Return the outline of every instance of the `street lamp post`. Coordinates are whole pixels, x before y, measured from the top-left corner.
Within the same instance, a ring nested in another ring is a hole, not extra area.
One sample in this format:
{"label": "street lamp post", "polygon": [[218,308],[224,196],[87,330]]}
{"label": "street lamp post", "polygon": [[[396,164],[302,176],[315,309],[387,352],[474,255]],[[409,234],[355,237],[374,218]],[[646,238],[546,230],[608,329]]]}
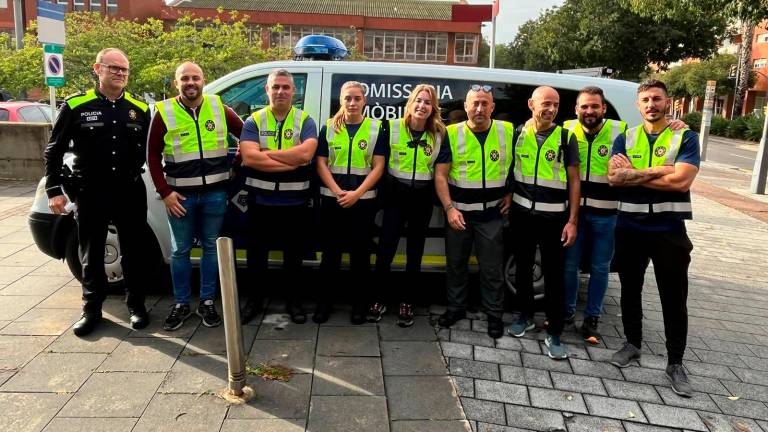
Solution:
{"label": "street lamp post", "polygon": [[14,0],[14,23],[15,27],[16,49],[19,50],[23,48],[24,23],[23,16],[23,4],[22,0]]}

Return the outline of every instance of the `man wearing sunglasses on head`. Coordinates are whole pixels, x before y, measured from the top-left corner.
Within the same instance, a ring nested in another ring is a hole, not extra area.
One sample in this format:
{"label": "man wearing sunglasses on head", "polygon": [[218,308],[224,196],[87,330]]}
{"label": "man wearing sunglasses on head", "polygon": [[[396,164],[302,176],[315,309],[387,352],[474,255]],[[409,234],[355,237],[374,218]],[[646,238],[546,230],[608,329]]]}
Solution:
{"label": "man wearing sunglasses on head", "polygon": [[[146,223],[147,215],[146,192],[141,176],[145,159],[147,132],[150,118],[147,105],[125,90],[130,71],[127,56],[118,48],[105,48],[98,53],[93,69],[98,78],[98,87],[70,97],[59,111],[45,155],[46,192],[49,198],[49,206],[54,214],[66,213],[65,206],[69,198],[78,206],[75,215],[82,267],[83,316],[72,328],[77,336],[87,335],[95,329],[101,318],[102,304],[106,297],[108,286],[104,265],[105,242],[109,223],[113,223],[118,231],[124,271],[130,324],[135,329],[146,327],[149,321],[144,302],[144,294],[146,267],[143,262],[143,241],[149,233]],[[70,179],[65,186],[62,165],[63,157],[72,141],[75,158]]]}
{"label": "man wearing sunglasses on head", "polygon": [[494,339],[503,336],[502,314],[504,297],[502,269],[503,263],[503,218],[510,206],[510,199],[506,187],[507,174],[512,160],[514,126],[510,123],[491,119],[494,108],[492,85],[472,85],[466,97],[464,105],[468,121],[447,126],[447,134],[450,145],[442,146],[436,162],[435,186],[447,218],[446,237],[447,289],[448,309],[439,319],[440,326],[449,327],[466,316],[468,289],[468,260],[474,247],[480,269],[482,304],[488,318],[488,335]]}

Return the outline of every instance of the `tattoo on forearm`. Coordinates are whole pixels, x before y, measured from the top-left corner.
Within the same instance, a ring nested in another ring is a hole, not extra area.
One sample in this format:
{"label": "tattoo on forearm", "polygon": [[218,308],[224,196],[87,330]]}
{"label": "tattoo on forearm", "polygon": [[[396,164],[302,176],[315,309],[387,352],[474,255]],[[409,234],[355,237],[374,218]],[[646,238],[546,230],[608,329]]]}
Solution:
{"label": "tattoo on forearm", "polygon": [[611,182],[615,185],[621,185],[626,186],[639,185],[645,183],[658,177],[657,173],[652,171],[631,169],[629,168],[620,168],[615,170],[610,177]]}

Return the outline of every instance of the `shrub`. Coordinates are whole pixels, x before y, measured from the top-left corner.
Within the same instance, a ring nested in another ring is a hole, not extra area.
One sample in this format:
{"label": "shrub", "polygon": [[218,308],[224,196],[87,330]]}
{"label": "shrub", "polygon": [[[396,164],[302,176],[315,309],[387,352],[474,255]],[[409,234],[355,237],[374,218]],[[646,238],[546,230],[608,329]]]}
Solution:
{"label": "shrub", "polygon": [[691,112],[685,115],[680,119],[684,122],[689,125],[689,129],[696,131],[700,130],[702,114],[699,112]]}
{"label": "shrub", "polygon": [[735,117],[730,123],[728,130],[728,137],[736,139],[744,139],[745,134],[747,130],[747,123],[745,117]]}
{"label": "shrub", "polygon": [[728,130],[730,124],[729,120],[719,115],[715,115],[712,119],[710,129],[710,134],[720,136],[727,136]]}
{"label": "shrub", "polygon": [[758,141],[762,138],[762,134],[765,120],[765,116],[750,115],[745,117],[746,124],[746,128],[744,138],[745,139],[753,141]]}

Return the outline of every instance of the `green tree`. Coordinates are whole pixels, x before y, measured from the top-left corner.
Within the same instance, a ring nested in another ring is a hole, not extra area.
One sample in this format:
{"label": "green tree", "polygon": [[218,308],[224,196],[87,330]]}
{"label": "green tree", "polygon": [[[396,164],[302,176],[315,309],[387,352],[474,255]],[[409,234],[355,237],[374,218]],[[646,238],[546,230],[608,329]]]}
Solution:
{"label": "green tree", "polygon": [[512,43],[513,59],[517,67],[524,69],[551,71],[562,69],[608,66],[616,69],[616,76],[626,79],[636,79],[652,63],[665,67],[671,62],[690,57],[709,57],[714,51],[718,42],[726,32],[726,20],[721,17],[709,17],[698,15],[644,17],[617,0],[608,0],[597,2],[586,0],[567,0],[562,6],[546,10],[539,18],[527,22],[521,26],[515,39]]}
{"label": "green tree", "polygon": [[43,68],[43,52],[42,47],[36,44],[36,36],[29,34],[25,35],[24,42],[24,47],[20,50],[11,47],[10,35],[6,33],[0,33],[0,87],[11,93],[14,98],[19,97],[26,90],[44,85]]}

